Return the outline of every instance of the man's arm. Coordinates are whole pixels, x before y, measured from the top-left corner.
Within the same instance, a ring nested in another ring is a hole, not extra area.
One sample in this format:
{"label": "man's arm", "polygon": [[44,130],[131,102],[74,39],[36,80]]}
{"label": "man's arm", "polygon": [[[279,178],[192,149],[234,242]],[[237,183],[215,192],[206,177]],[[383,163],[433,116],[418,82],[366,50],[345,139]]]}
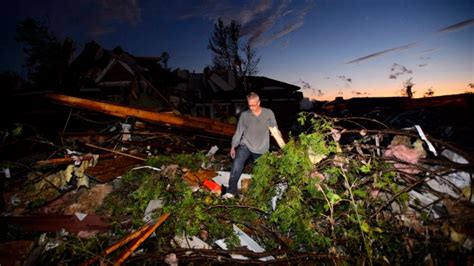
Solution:
{"label": "man's arm", "polygon": [[244,118],[243,119],[244,114],[243,113],[241,114],[236,127],[236,130],[233,136],[231,145],[230,154],[231,158],[234,159],[235,157],[235,153],[236,153],[235,149],[240,143],[241,138],[242,138],[244,126],[243,127],[244,121],[243,122]]}
{"label": "man's arm", "polygon": [[270,116],[270,118],[269,125],[267,126],[271,127],[278,128],[277,122],[273,111],[270,109],[269,109],[271,113]]}

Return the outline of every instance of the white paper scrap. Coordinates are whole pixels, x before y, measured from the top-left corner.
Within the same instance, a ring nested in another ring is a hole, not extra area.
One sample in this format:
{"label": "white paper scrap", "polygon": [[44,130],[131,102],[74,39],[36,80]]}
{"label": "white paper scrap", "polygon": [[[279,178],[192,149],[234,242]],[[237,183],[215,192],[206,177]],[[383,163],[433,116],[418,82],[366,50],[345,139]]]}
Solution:
{"label": "white paper scrap", "polygon": [[74,213],[77,218],[81,221],[83,221],[83,220],[87,215],[88,214],[77,212]]}
{"label": "white paper scrap", "polygon": [[433,145],[432,144],[426,137],[424,133],[419,125],[415,125],[415,127],[418,133],[422,140],[424,140],[428,147],[431,152],[436,156],[437,156],[437,152]]}

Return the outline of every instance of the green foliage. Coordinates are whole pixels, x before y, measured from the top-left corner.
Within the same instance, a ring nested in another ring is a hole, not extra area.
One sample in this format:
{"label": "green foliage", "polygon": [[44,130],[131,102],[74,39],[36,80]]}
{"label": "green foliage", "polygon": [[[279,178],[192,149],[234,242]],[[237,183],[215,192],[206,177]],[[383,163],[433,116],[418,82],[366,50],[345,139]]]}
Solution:
{"label": "green foliage", "polygon": [[[265,234],[259,230],[253,230],[253,238],[267,249],[282,248],[282,240],[291,252],[330,252],[336,256],[349,258],[348,263],[361,262],[369,264],[389,263],[402,264],[408,261],[401,253],[400,247],[406,243],[394,233],[400,230],[399,224],[390,219],[378,218],[375,211],[391,207],[386,205],[386,200],[396,195],[396,202],[404,207],[408,200],[408,193],[402,191],[397,173],[391,166],[374,158],[341,153],[336,142],[332,136],[333,130],[331,123],[323,118],[306,115],[299,118],[302,123],[310,123],[311,130],[301,134],[296,138],[290,139],[283,149],[277,152],[263,154],[254,165],[252,183],[249,190],[238,200],[223,201],[206,192],[200,191],[194,192],[182,181],[180,169],[175,177],[167,177],[159,172],[151,173],[147,170],[124,175],[122,189],[117,191],[128,198],[122,202],[120,214],[134,216],[135,224],[139,224],[147,203],[150,199],[161,198],[165,203],[165,207],[155,213],[156,217],[166,211],[171,213],[170,219],[157,230],[156,246],[162,248],[168,246],[170,236],[181,235],[198,235],[204,230],[209,233],[208,244],[220,238],[226,238],[226,243],[232,247],[238,243],[237,238],[233,233],[232,224],[237,224],[241,228],[261,225],[269,231]],[[162,166],[164,162],[176,164],[188,168],[195,162],[194,166],[202,164],[200,155],[184,156],[154,157],[147,162],[156,166]],[[324,159],[315,163],[310,160],[314,154],[324,155]],[[272,198],[278,195],[275,208],[272,207]],[[384,195],[375,196],[374,191]]]}
{"label": "green foliage", "polygon": [[[47,239],[47,241],[58,243],[57,247],[42,252],[39,257],[36,263],[40,265],[76,265],[83,264],[87,260],[102,252],[101,246],[107,243],[108,237],[104,237],[100,239],[96,237],[88,238],[86,239],[75,236],[66,236],[62,237],[56,237],[51,239]],[[112,264],[112,261],[108,262]]]}
{"label": "green foliage", "polygon": [[[251,203],[266,211],[272,211],[268,221],[278,228],[279,232],[286,235],[291,235],[295,241],[290,244],[291,248],[297,250],[308,250],[323,249],[330,244],[331,240],[316,230],[316,220],[322,210],[319,206],[324,206],[322,195],[317,189],[319,181],[311,177],[311,171],[315,168],[310,158],[310,153],[328,156],[336,152],[336,143],[327,137],[331,129],[329,121],[312,118],[308,120],[313,124],[314,132],[300,134],[299,140],[292,139],[286,144],[279,155],[267,153],[260,157],[254,169],[252,186],[247,195]],[[273,212],[270,208],[271,198],[276,195],[275,186],[280,183],[284,183],[288,187]],[[330,193],[331,203],[336,204],[341,198],[337,193]],[[300,116],[299,121],[306,124],[307,116]],[[312,204],[308,205],[308,196],[315,196],[309,199]]]}
{"label": "green foliage", "polygon": [[12,135],[14,136],[18,136],[22,134],[23,130],[23,125],[18,123],[16,123],[14,124],[15,128],[12,131]]}
{"label": "green foliage", "polygon": [[[213,204],[228,205],[232,202],[225,202],[206,191],[199,191],[193,192],[189,186],[182,178],[183,173],[178,169],[175,176],[170,176],[160,171],[155,171],[147,169],[141,169],[129,172],[123,176],[120,186],[111,193],[106,199],[104,210],[109,212],[117,222],[124,220],[128,217],[132,219],[134,227],[138,228],[144,224],[143,219],[145,209],[150,201],[156,199],[162,199],[164,207],[154,212],[151,218],[155,218],[165,213],[171,214],[167,221],[156,231],[157,237],[155,245],[162,248],[169,248],[170,242],[168,237],[178,235],[198,236],[202,230],[207,231],[212,242],[225,237],[230,247],[236,246],[238,238],[234,235],[231,223],[225,222],[226,220],[247,222],[252,225],[258,217],[247,210],[233,210],[223,213],[221,208],[211,208]],[[201,162],[202,157],[193,155],[178,155],[176,161],[188,167],[193,163]],[[156,157],[151,162],[160,164],[169,158],[163,157]],[[124,234],[120,229],[116,228],[116,234]]]}

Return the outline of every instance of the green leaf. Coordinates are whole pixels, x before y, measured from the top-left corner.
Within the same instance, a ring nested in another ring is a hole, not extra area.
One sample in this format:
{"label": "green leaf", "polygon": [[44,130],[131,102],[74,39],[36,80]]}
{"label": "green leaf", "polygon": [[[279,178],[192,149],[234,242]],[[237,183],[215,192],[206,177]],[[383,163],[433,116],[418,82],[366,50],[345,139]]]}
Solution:
{"label": "green leaf", "polygon": [[335,194],[329,191],[327,194],[327,196],[332,204],[334,204],[340,201],[341,199],[341,197],[337,194]]}
{"label": "green leaf", "polygon": [[365,190],[357,189],[352,191],[354,195],[355,195],[362,198],[366,198],[367,196],[367,192]]}
{"label": "green leaf", "polygon": [[371,170],[371,165],[368,163],[364,163],[363,165],[359,167],[359,171],[362,173],[366,174],[370,172]]}
{"label": "green leaf", "polygon": [[369,233],[370,229],[369,223],[368,225],[364,220],[360,225],[361,228],[363,232],[368,233]]}
{"label": "green leaf", "polygon": [[374,227],[373,229],[372,227],[372,231],[380,233],[384,232],[383,231],[382,229],[378,227]]}

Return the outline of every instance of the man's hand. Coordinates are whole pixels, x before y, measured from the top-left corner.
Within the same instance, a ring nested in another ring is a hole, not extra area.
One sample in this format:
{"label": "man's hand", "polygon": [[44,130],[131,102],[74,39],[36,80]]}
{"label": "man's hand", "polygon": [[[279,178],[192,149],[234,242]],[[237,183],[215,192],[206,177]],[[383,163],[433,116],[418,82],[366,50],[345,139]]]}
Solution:
{"label": "man's hand", "polygon": [[232,146],[230,150],[230,155],[233,160],[235,158],[236,150],[235,152],[235,147]]}

